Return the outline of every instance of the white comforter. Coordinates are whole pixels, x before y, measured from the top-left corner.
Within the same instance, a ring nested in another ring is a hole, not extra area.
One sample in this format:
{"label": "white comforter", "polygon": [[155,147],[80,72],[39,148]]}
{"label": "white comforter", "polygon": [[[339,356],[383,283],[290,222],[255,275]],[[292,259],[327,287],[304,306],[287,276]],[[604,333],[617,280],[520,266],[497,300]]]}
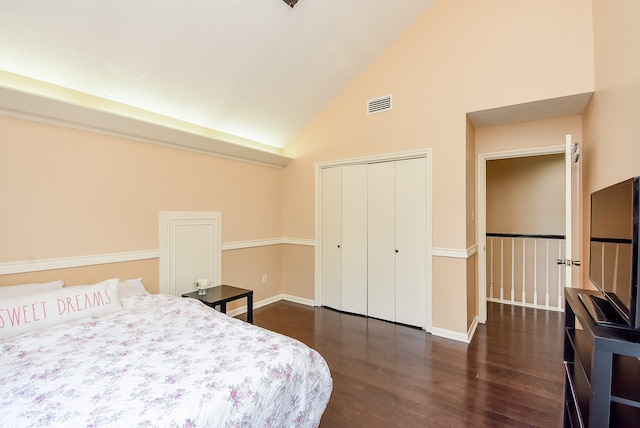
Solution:
{"label": "white comforter", "polygon": [[214,311],[196,300],[163,295],[147,295],[123,298],[124,310],[95,318],[89,318],[14,337],[0,342],[0,427],[42,426],[93,427],[117,426],[122,427],[237,427],[312,427],[318,425],[332,390],[332,382],[326,362],[316,351],[293,339],[245,323]]}

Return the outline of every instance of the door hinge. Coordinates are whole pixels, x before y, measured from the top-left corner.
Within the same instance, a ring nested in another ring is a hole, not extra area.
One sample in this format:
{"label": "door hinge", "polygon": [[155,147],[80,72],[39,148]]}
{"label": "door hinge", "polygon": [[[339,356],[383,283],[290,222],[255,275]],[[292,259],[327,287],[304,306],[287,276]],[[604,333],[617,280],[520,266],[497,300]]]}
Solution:
{"label": "door hinge", "polygon": [[581,266],[581,261],[577,260],[563,259],[557,259],[557,261],[556,261],[558,265],[573,266]]}

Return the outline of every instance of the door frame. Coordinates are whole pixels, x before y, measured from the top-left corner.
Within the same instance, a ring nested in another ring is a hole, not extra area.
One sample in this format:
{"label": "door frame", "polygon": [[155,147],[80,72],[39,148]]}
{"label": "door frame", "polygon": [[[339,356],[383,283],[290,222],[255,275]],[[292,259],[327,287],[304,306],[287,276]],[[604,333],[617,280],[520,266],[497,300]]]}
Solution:
{"label": "door frame", "polygon": [[478,322],[483,324],[487,321],[486,274],[486,197],[486,165],[487,161],[505,159],[544,155],[559,154],[565,154],[565,144],[551,146],[530,148],[478,154],[477,173],[477,213],[476,217],[477,225],[478,259],[477,276]]}
{"label": "door frame", "polygon": [[426,312],[425,329],[428,333],[432,331],[432,246],[432,150],[427,148],[422,150],[402,152],[319,162],[315,163],[315,253],[314,302],[315,306],[322,306],[322,300],[322,207],[322,169],[332,167],[359,164],[364,164],[418,158],[424,158],[426,170],[425,225],[425,290],[426,300],[425,305]]}

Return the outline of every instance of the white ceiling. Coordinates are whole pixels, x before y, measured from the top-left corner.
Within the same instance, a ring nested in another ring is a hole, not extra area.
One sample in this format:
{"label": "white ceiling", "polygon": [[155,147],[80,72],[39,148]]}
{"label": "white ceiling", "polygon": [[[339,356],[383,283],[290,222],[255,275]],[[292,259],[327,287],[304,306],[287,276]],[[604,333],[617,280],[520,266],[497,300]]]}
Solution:
{"label": "white ceiling", "polygon": [[[82,0],[0,0],[0,70],[55,84],[275,147],[284,147],[360,73],[433,4],[436,0],[300,0],[293,9],[281,0]],[[372,98],[386,94],[370,94]]]}

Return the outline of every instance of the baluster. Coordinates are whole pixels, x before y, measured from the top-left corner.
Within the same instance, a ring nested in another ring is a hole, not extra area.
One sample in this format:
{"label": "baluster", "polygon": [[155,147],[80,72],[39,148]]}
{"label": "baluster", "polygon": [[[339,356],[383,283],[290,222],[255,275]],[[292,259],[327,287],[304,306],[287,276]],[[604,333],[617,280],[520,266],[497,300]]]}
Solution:
{"label": "baluster", "polygon": [[525,270],[526,272],[525,266],[526,268],[525,257],[526,240],[524,237],[522,240],[522,304],[524,305],[526,304],[526,300],[525,279]]}
{"label": "baluster", "polygon": [[[487,270],[487,299],[512,305],[525,306],[550,310],[562,310],[564,306],[563,294],[565,289],[563,268],[556,264],[555,260],[565,258],[563,246],[567,244],[564,238],[513,236],[496,234],[497,236],[487,237],[487,258],[489,266]],[[522,239],[521,248],[522,253],[521,258],[516,256],[516,239]],[[529,291],[530,285],[528,279],[527,264],[532,271],[533,290]],[[510,250],[510,260],[506,258],[509,248],[505,249],[505,239],[511,239]],[[555,293],[551,288],[557,284],[557,295],[554,294],[555,302],[551,301],[551,294]],[[544,246],[538,255],[538,241],[543,242]],[[516,298],[516,287],[520,287],[521,299]],[[516,273],[516,263],[520,263],[521,274]],[[553,263],[556,267],[551,266],[551,251],[554,251]],[[533,242],[532,249],[527,250],[529,242]],[[496,269],[500,269],[500,278],[497,277]],[[521,285],[517,285],[518,277],[521,277]],[[510,263],[510,272],[507,272],[507,263]],[[556,282],[552,283],[553,277],[557,274]],[[527,256],[529,251],[533,251],[533,256]],[[496,254],[498,242],[499,238],[499,253]],[[531,263],[526,259],[532,257]],[[557,250],[553,247],[557,242]],[[510,292],[510,297],[504,294]],[[499,294],[497,281],[499,281]],[[553,268],[558,271],[552,272]],[[544,257],[544,261],[539,256]]]}
{"label": "baluster", "polygon": [[547,238],[546,243],[546,258],[545,256],[546,264],[546,269],[545,280],[546,284],[545,299],[545,307],[549,308],[549,241]]}
{"label": "baluster", "polygon": [[[557,264],[558,272],[558,285],[557,308],[562,308],[562,301],[563,303],[562,292],[563,288],[562,283],[562,269],[563,269],[561,265]],[[558,259],[564,259],[562,256],[562,245],[563,241],[562,240],[558,240]]]}
{"label": "baluster", "polygon": [[533,302],[534,306],[537,306],[538,302],[537,293],[537,274],[538,270],[537,259],[537,239],[534,238],[534,285]]}
{"label": "baluster", "polygon": [[503,244],[504,238],[501,237],[500,240],[500,294],[500,301],[504,301],[504,269],[503,267],[504,263]]}
{"label": "baluster", "polygon": [[515,242],[515,238],[511,238],[511,302],[514,303],[515,301],[515,258],[514,260],[515,255],[515,251],[514,246]]}
{"label": "baluster", "polygon": [[490,261],[491,259],[490,266],[490,298],[493,299],[494,295],[493,291],[494,283],[493,285],[494,257],[494,252],[493,248],[494,238],[490,238],[490,244],[491,256]]}

